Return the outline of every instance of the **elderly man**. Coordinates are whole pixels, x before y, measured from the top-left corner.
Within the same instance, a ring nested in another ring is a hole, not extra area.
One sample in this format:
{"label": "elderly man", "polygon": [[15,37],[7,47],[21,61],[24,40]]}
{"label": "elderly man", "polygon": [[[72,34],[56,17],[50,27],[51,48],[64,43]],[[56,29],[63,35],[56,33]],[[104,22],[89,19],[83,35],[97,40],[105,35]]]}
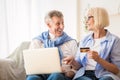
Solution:
{"label": "elderly man", "polygon": [[[54,10],[50,11],[45,17],[45,22],[48,28],[48,31],[43,32],[42,34],[34,38],[32,42],[31,41],[30,49],[41,48],[54,47],[58,47],[59,52],[60,56],[60,58],[62,61],[63,57],[66,58],[72,55],[73,56],[75,55],[77,48],[77,44],[76,40],[73,39],[69,36],[63,31],[64,29],[64,22],[63,15],[60,11]],[[67,66],[71,68],[69,71],[66,71],[61,65],[63,72],[64,73],[57,73],[45,74],[33,75],[29,75],[27,78],[27,80],[71,80],[75,73],[75,69],[74,71],[71,66]]]}

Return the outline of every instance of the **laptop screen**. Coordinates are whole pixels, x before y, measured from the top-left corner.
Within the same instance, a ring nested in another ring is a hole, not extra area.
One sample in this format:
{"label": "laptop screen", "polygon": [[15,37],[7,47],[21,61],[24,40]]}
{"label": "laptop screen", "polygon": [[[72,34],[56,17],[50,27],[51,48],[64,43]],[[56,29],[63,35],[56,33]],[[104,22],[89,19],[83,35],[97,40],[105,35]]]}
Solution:
{"label": "laptop screen", "polygon": [[34,49],[24,50],[23,52],[24,62],[26,73],[27,74],[46,74],[56,72],[61,72],[60,61],[59,53],[58,52],[58,48],[56,47],[52,48],[44,48]]}

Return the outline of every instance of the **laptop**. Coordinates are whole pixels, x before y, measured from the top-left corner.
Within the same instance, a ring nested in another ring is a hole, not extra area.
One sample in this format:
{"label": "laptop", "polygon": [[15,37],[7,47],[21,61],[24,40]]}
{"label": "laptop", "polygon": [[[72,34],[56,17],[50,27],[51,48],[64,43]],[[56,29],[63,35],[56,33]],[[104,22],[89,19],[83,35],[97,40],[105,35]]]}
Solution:
{"label": "laptop", "polygon": [[57,72],[61,72],[60,61],[59,53],[58,52],[58,48],[56,47],[52,47],[54,48],[46,48],[32,49],[25,50],[23,51],[24,65],[26,72],[27,75],[36,74],[47,74]]}

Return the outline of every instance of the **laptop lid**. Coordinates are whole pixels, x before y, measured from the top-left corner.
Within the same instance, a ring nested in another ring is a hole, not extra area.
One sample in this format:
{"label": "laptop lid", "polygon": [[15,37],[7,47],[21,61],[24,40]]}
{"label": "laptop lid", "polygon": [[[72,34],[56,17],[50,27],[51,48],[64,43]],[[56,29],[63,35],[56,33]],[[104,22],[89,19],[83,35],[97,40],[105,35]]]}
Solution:
{"label": "laptop lid", "polygon": [[24,61],[25,71],[26,69],[26,74],[47,74],[55,72],[61,72],[60,61],[59,53],[58,52],[58,48],[56,47],[52,48],[44,48],[34,49],[24,50],[23,53]]}

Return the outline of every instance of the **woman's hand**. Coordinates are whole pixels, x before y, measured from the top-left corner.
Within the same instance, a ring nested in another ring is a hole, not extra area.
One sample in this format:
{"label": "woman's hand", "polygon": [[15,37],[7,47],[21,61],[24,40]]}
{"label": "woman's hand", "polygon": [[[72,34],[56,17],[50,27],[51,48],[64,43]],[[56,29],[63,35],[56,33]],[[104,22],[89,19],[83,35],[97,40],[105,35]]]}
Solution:
{"label": "woman's hand", "polygon": [[100,60],[100,55],[99,57],[98,52],[94,51],[88,51],[88,55],[87,53],[88,58],[93,59],[98,62],[99,58]]}

